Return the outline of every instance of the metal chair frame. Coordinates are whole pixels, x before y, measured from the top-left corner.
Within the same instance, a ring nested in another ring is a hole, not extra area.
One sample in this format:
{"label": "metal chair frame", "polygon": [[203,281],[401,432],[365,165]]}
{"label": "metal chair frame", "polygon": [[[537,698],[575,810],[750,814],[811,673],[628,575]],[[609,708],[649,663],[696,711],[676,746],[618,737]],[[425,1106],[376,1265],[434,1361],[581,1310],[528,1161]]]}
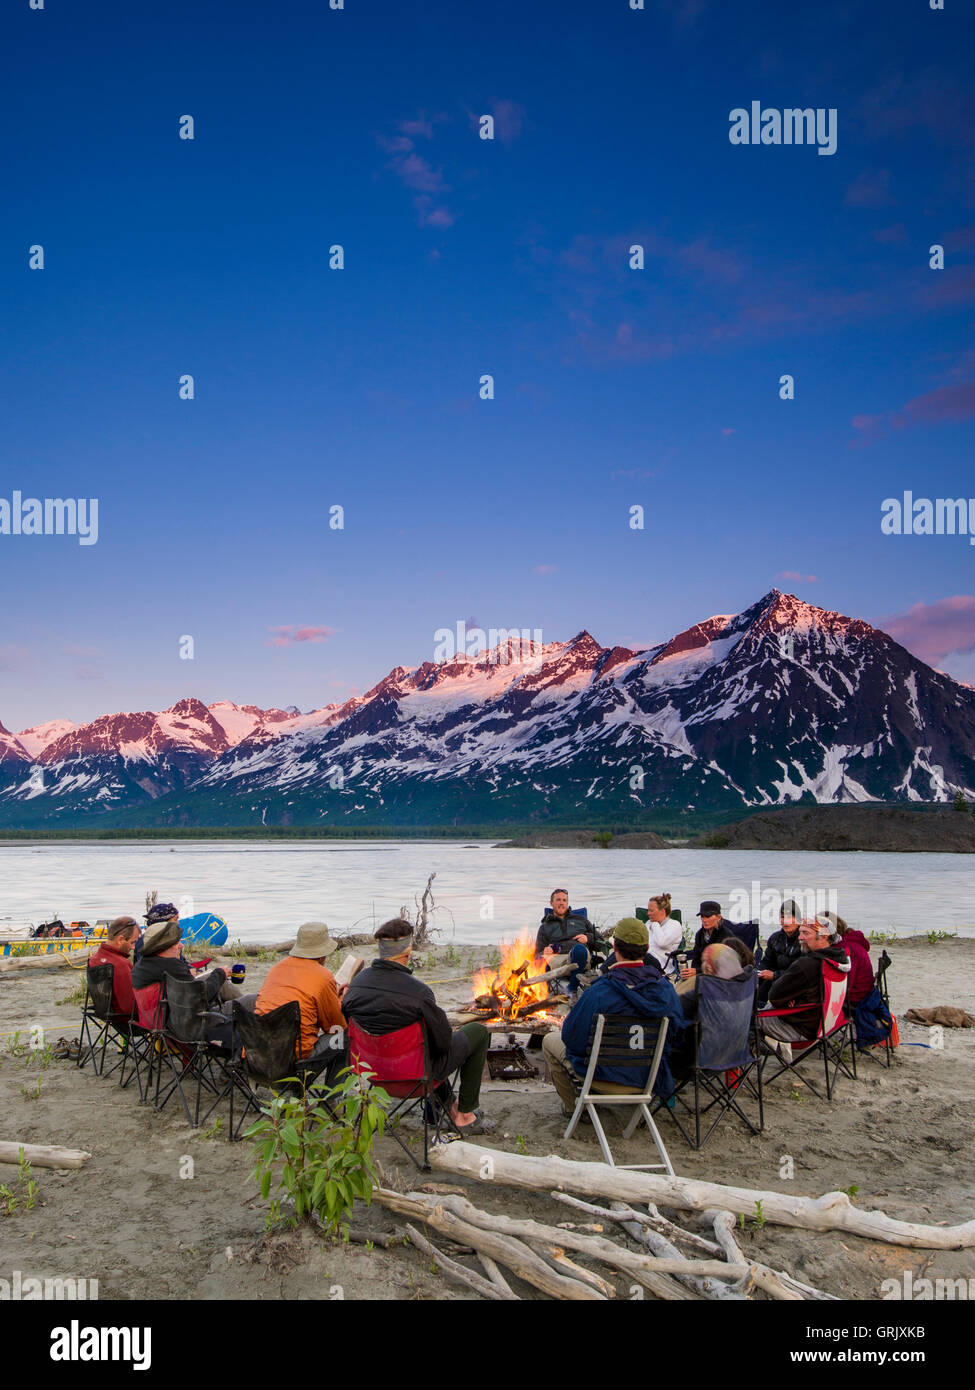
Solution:
{"label": "metal chair frame", "polygon": [[[611,1166],[646,1171],[662,1169],[670,1176],[675,1175],[672,1164],[649,1107],[654,1101],[653,1088],[664,1050],[670,1019],[600,1014],[593,1019],[588,1051],[589,1061],[576,1104],[563,1138],[570,1139],[585,1111],[593,1124],[604,1159]],[[644,1119],[663,1163],[616,1165],[598,1111],[600,1106],[616,1109],[628,1107],[636,1111],[623,1131],[623,1139],[629,1139]],[[599,1065],[643,1071],[649,1069],[642,1089],[630,1094],[608,1094],[593,1091],[595,1073]],[[639,1036],[634,1036],[634,1029],[639,1029]]]}

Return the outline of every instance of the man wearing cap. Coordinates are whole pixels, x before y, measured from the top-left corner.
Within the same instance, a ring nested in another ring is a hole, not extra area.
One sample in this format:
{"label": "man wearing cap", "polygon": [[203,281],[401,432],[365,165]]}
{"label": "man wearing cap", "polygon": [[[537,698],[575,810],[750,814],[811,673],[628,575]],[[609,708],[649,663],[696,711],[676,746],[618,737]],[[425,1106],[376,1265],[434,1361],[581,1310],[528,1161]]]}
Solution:
{"label": "man wearing cap", "polygon": [[[573,1114],[577,1098],[576,1083],[584,1078],[589,1062],[587,1051],[593,1021],[599,1013],[634,1017],[669,1018],[670,1024],[653,1091],[666,1100],[673,1092],[673,1081],[667,1061],[672,1045],[685,1025],[675,987],[663,977],[654,959],[646,959],[650,938],[646,924],[635,918],[623,918],[613,930],[613,945],[615,960],[608,973],[584,990],[562,1025],[561,1035],[553,1031],[546,1035],[541,1046],[565,1115]],[[606,1094],[637,1093],[641,1088],[633,1085],[633,1070],[599,1066],[596,1071],[592,1090]]]}
{"label": "man wearing cap", "polygon": [[[200,976],[181,957],[181,930],[176,908],[165,904],[153,908],[147,916],[147,925],[143,940],[141,956],[132,969],[131,983],[135,994],[161,984],[167,975],[185,981],[201,978],[205,980],[207,1005],[212,1017],[208,1020],[206,1032],[209,1040],[229,1049],[232,1045],[233,1030],[230,1015],[230,1003],[220,1004],[221,993],[226,989],[237,990],[230,985],[227,972],[218,966]],[[172,916],[161,918],[159,913],[171,912]]]}
{"label": "man wearing cap", "polygon": [[325,966],[325,961],[337,948],[337,943],[330,937],[326,923],[308,922],[300,926],[292,950],[271,968],[258,995],[254,1013],[260,1016],[297,999],[301,1015],[298,1057],[303,1060],[339,1060],[344,1053],[346,1021],[340,1005],[341,992],[337,989],[334,976]]}
{"label": "man wearing cap", "polygon": [[759,985],[758,994],[759,1004],[766,1001],[772,982],[794,963],[801,953],[801,943],[798,935],[800,923],[799,910],[794,900],[786,900],[780,910],[781,929],[770,935],[762,957],[762,968],[759,972]]}
{"label": "man wearing cap", "polygon": [[413,942],[413,926],[403,918],[395,918],[383,924],[375,934],[380,957],[353,979],[343,1000],[347,1017],[367,1033],[380,1036],[395,1032],[421,1020],[426,1024],[432,1074],[437,1081],[446,1081],[456,1070],[460,1071],[459,1096],[451,1108],[451,1120],[466,1135],[489,1133],[493,1126],[478,1106],[479,1092],[490,1036],[485,1026],[473,1021],[454,1031],[429,986],[415,978],[409,965]]}
{"label": "man wearing cap", "polygon": [[[758,1026],[764,1034],[782,1044],[815,1039],[820,1028],[823,993],[822,960],[828,960],[839,972],[850,972],[850,961],[841,946],[830,922],[813,918],[803,920],[798,930],[801,955],[771,983],[767,1008],[777,1010],[794,1008],[803,1010],[786,1018],[766,1016],[762,1009],[757,1012]],[[788,1049],[780,1049],[788,1057]]]}
{"label": "man wearing cap", "polygon": [[682,979],[678,989],[693,988],[693,979],[701,969],[703,952],[709,944],[720,944],[735,934],[723,919],[721,905],[712,899],[701,902],[698,914],[701,920],[701,926],[695,935],[690,962],[681,972]]}

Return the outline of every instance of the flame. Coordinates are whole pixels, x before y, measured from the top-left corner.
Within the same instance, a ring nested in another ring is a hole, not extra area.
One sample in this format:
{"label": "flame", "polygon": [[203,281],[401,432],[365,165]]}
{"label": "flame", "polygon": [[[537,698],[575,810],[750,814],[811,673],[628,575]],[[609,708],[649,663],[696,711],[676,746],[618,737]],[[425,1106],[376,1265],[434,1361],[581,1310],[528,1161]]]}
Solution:
{"label": "flame", "polygon": [[[497,969],[483,968],[475,972],[473,980],[473,997],[488,995],[493,996],[503,1017],[514,1020],[525,1006],[548,998],[549,990],[547,984],[538,984],[525,988],[520,981],[545,973],[546,959],[536,956],[534,936],[524,935],[513,942],[500,944],[501,962]],[[540,1010],[532,1016],[541,1019],[547,1017],[547,1012]]]}

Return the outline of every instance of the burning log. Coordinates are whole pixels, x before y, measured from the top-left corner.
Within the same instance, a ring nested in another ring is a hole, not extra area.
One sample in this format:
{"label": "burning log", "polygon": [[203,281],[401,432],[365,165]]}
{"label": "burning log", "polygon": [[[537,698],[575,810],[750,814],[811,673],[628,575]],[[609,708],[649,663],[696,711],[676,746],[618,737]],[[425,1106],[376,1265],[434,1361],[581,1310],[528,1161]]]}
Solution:
{"label": "burning log", "polygon": [[526,988],[542,984],[546,984],[568,976],[579,969],[578,962],[569,962],[564,965],[544,972],[523,982],[522,987]]}

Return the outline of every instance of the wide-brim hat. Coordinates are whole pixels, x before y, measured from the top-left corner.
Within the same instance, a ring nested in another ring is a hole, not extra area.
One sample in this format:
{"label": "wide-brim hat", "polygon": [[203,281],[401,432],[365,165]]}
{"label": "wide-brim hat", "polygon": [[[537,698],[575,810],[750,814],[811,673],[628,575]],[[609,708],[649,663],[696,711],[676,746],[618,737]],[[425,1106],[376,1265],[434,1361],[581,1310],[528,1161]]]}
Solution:
{"label": "wide-brim hat", "polygon": [[306,922],[298,928],[294,945],[289,952],[291,956],[307,959],[317,959],[331,955],[338,947],[338,943],[330,937],[327,924],[320,922]]}
{"label": "wide-brim hat", "polygon": [[177,918],[172,918],[166,921],[147,927],[143,938],[142,955],[146,957],[156,955],[170,946],[178,943],[181,937],[181,929]]}

